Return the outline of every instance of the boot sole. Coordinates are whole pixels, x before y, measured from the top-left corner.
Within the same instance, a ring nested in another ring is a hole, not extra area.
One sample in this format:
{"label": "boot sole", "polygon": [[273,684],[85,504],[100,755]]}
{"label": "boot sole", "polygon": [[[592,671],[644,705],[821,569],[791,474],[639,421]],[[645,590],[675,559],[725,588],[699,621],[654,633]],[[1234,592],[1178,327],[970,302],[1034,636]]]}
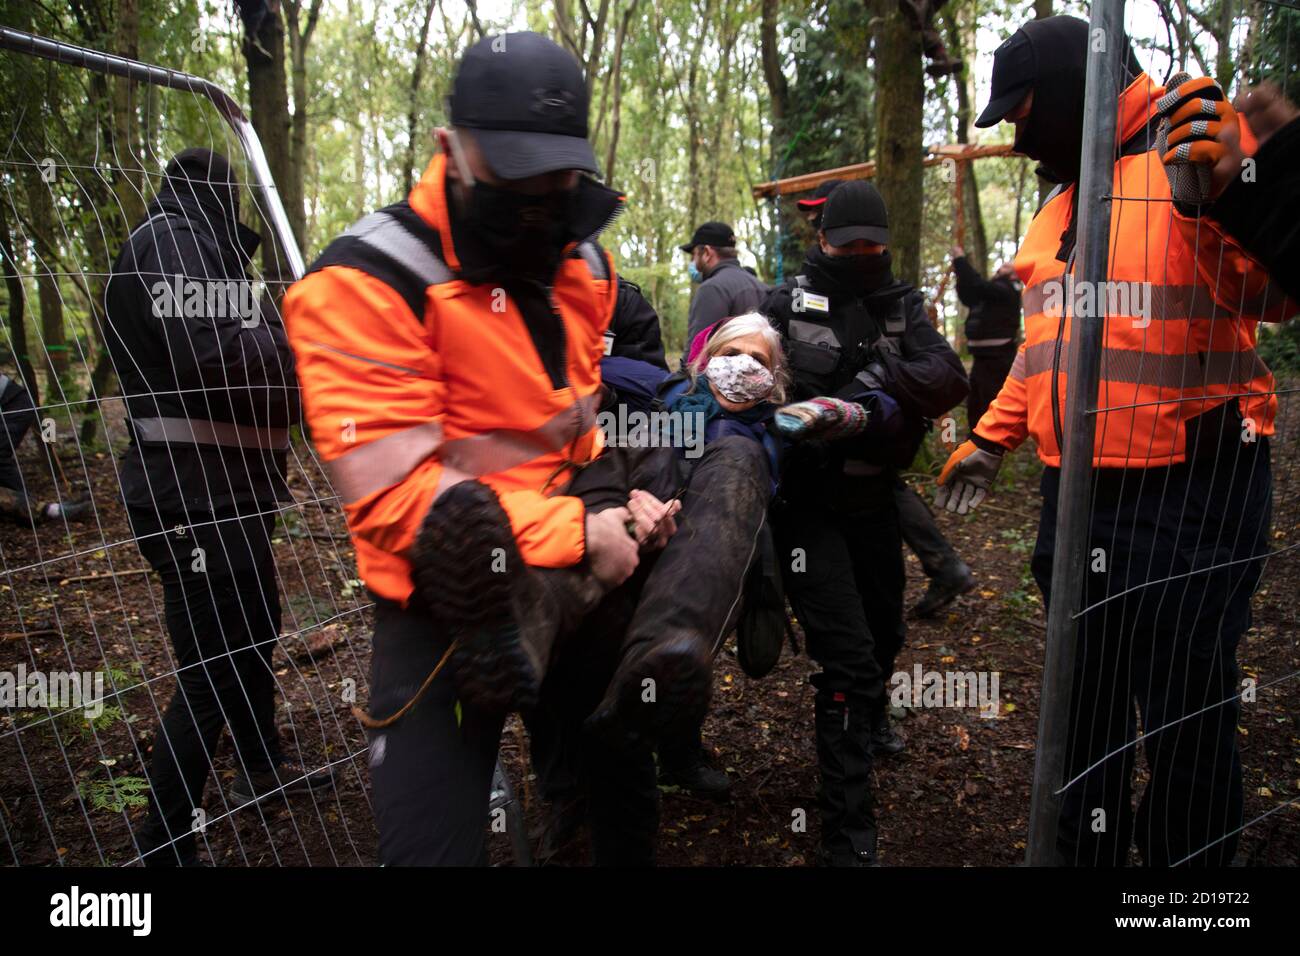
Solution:
{"label": "boot sole", "polygon": [[[628,742],[653,741],[691,727],[702,719],[707,710],[712,681],[711,667],[700,665],[699,655],[686,648],[670,646],[648,652],[637,666],[637,679],[624,679],[615,692],[587,721],[588,730],[608,744],[615,746]],[[642,701],[643,682],[647,679],[654,680],[656,699],[652,702]]]}
{"label": "boot sole", "polygon": [[[526,569],[515,542],[508,517],[494,492],[479,481],[466,481],[448,490],[426,518],[417,541],[421,559],[414,563],[416,583],[435,620],[458,642],[448,661],[460,700],[477,708],[497,711],[528,708],[535,705],[540,688],[536,668],[521,641],[513,609],[517,585]],[[491,571],[493,563],[504,558],[504,570]]]}

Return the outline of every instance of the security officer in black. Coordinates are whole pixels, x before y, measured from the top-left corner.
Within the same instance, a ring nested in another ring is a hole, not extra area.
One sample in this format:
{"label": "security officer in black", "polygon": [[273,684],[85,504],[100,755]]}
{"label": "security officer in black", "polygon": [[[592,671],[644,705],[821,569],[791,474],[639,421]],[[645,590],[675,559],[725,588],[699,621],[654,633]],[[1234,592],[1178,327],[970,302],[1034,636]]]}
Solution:
{"label": "security officer in black", "polygon": [[966,344],[973,357],[967,406],[969,427],[973,429],[1003,385],[1017,352],[1021,313],[1021,285],[1010,263],[1002,265],[988,281],[982,277],[959,247],[954,247],[952,264],[958,298],[969,310],[965,326]]}
{"label": "security officer in black", "polygon": [[762,307],[785,336],[796,400],[825,396],[863,405],[882,425],[845,439],[799,441],[789,450],[772,516],[790,602],[821,672],[814,675],[817,747],[821,774],[822,862],[831,865],[875,865],[876,828],[870,784],[872,727],[887,723],[885,686],[904,638],[904,567],[899,519],[894,490],[897,469],[910,463],[931,421],[965,398],[967,382],[960,360],[927,318],[922,295],[891,274],[887,217],[883,199],[871,184],[858,181],[839,186],[827,200],[817,247],[809,251],[800,274],[775,290]]}
{"label": "security officer in black", "polygon": [[307,772],[281,745],[275,718],[277,684],[271,660],[282,622],[272,534],[278,509],[293,500],[286,483],[290,428],[301,421],[298,386],[288,341],[275,308],[263,308],[245,271],[260,238],[240,221],[239,179],[226,157],[201,147],[178,152],[167,164],[156,196],[114,260],[105,295],[106,343],[120,378],[131,440],[120,460],[121,490],[137,545],[163,584],[165,620],[177,666],[177,689],[163,716],[150,765],[150,814],[133,838],[146,865],[195,865],[198,860],[192,813],[201,800],[224,727],[230,730],[237,770],[220,812],[256,800],[333,784],[330,771]]}

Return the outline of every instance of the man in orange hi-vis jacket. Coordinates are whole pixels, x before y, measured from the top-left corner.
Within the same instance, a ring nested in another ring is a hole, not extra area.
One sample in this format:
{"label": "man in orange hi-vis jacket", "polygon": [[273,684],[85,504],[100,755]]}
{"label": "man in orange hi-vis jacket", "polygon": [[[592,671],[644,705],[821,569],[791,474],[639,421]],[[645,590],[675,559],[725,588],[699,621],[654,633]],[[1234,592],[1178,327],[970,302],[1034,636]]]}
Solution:
{"label": "man in orange hi-vis jacket", "polygon": [[[1237,121],[1215,105],[1224,99],[1216,86],[1162,89],[1138,69],[1131,52],[1119,102],[1107,289],[1090,291],[1062,281],[1073,270],[1088,25],[1070,16],[1029,21],[995,52],[991,101],[976,125],[1016,124],[1015,150],[1037,160],[1060,186],[1035,215],[1014,262],[1024,286],[1025,338],[1002,390],[942,471],[937,503],[963,515],[983,501],[1005,454],[1032,436],[1045,467],[1042,482],[1044,505],[1031,569],[1049,601],[1061,461],[1061,420],[1068,388],[1069,314],[1080,308],[1067,294],[1106,295],[1086,576],[1058,849],[1062,863],[1122,866],[1134,841],[1148,865],[1222,865],[1232,860],[1242,819],[1242,779],[1235,738],[1239,701],[1236,647],[1250,620],[1250,600],[1266,554],[1271,495],[1269,442],[1277,406],[1273,376],[1255,352],[1256,324],[1288,318],[1297,310],[1260,267],[1169,178],[1161,161],[1170,117],[1175,129],[1192,113],[1212,125]],[[1130,802],[1138,711],[1151,778],[1135,815]]]}
{"label": "man in orange hi-vis jacket", "polygon": [[[689,725],[708,702],[712,639],[728,604],[656,592],[679,586],[691,554],[673,540],[678,510],[686,521],[704,498],[681,491],[672,448],[606,450],[596,420],[604,337],[618,295],[612,263],[593,240],[620,210],[623,198],[588,176],[597,168],[587,136],[588,95],[580,67],[568,53],[537,33],[489,36],[469,49],[458,67],[449,104],[451,127],[437,131],[440,150],[405,201],[373,213],[335,240],[286,298],[285,311],[312,435],[345,509],[360,569],[377,605],[369,708],[370,764],[383,863],[468,864],[484,861],[487,801],[504,714],[536,703],[557,639],[574,632],[608,591],[628,594],[611,604],[639,609],[634,626],[599,628],[609,660],[589,696],[569,695],[590,719],[593,833],[597,862],[652,862],[658,798],[649,741],[681,721]],[[726,545],[732,505],[763,515],[742,489],[695,518],[710,575],[742,581],[747,554]],[[696,462],[691,481],[760,465],[722,447]],[[635,589],[654,613],[641,618]],[[603,798],[622,801],[615,811],[595,805]],[[657,574],[629,576],[651,562]],[[670,616],[695,613],[685,625]]]}

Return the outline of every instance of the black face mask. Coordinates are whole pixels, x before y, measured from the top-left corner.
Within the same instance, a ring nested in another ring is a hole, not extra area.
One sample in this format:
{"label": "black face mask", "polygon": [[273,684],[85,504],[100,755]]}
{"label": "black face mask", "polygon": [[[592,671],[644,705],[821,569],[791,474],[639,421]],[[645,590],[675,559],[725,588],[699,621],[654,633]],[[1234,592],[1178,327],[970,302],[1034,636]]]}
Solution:
{"label": "black face mask", "polygon": [[[1052,180],[1064,183],[1076,182],[1080,175],[1085,85],[1088,53],[1090,48],[1089,23],[1075,17],[1060,15],[1027,22],[1022,27],[1033,47],[1037,69],[1032,85],[1033,99],[1029,114],[1017,133],[1013,145],[1015,151],[1040,162]],[[1142,71],[1125,37],[1124,65],[1118,84],[1121,90]]]}
{"label": "black face mask", "polygon": [[817,246],[808,256],[808,262],[842,291],[858,295],[869,294],[893,282],[891,257],[888,250],[878,254],[864,254],[841,256],[830,256]]}
{"label": "black face mask", "polygon": [[562,258],[564,248],[570,240],[576,190],[568,190],[536,195],[529,195],[487,184],[479,181],[469,191],[469,199],[465,213],[465,222],[481,249],[486,263],[500,273],[547,282],[552,279]]}

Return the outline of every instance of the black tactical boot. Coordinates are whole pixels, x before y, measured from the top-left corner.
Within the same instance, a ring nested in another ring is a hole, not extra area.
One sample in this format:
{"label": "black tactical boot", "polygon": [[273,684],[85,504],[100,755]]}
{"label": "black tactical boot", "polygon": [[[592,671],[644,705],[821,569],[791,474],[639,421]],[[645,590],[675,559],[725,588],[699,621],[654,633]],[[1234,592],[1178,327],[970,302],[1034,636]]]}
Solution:
{"label": "black tactical boot", "polygon": [[821,784],[819,799],[822,818],[822,841],[820,860],[824,866],[876,866],[877,831],[871,782],[872,761],[871,750],[870,707],[865,701],[856,698],[851,702],[846,694],[819,689],[815,704],[815,724]]}
{"label": "black tactical boot", "polygon": [[725,796],[731,790],[732,780],[724,771],[713,766],[709,761],[702,742],[699,728],[695,728],[681,739],[663,740],[659,748],[659,785],[675,787],[703,796],[718,798]]}
{"label": "black tactical boot", "polygon": [[874,757],[893,756],[902,752],[906,747],[906,743],[902,736],[895,730],[890,720],[887,708],[883,707],[878,710],[873,711],[871,717],[871,752]]}
{"label": "black tactical boot", "polygon": [[495,711],[529,709],[535,705],[558,635],[574,627],[599,601],[605,591],[584,566],[561,569],[529,569],[518,552],[510,522],[495,492],[481,481],[469,480],[456,484],[437,499],[423,523],[412,552],[415,584],[436,622],[457,642],[448,662],[460,700],[481,709]]}
{"label": "black tactical boot", "polygon": [[962,560],[958,559],[931,578],[923,598],[911,609],[911,616],[917,618],[931,618],[958,597],[975,588],[975,581],[969,567]]}
{"label": "black tactical boot", "polygon": [[231,784],[228,792],[232,805],[237,806],[284,794],[304,793],[309,791],[332,788],[336,782],[330,767],[309,771],[300,764],[286,760],[265,771],[238,772]]}

